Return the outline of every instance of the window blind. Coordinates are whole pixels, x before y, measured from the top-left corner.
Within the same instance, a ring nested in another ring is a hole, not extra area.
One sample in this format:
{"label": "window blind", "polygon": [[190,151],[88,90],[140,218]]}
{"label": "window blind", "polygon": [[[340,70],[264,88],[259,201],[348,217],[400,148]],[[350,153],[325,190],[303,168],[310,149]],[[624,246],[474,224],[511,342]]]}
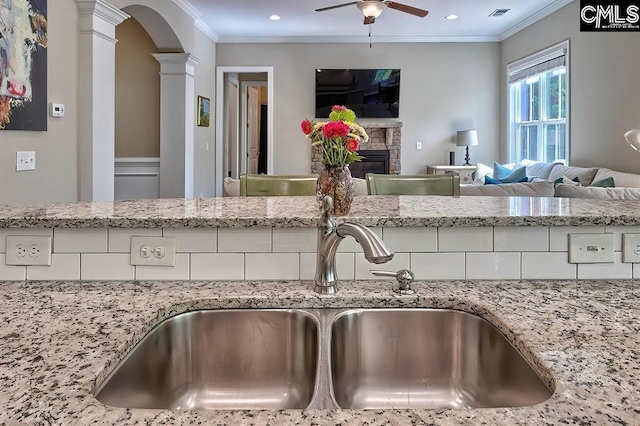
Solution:
{"label": "window blind", "polygon": [[566,57],[563,53],[563,55],[552,59],[550,59],[513,73],[508,75],[508,83],[512,84],[536,75],[566,66]]}

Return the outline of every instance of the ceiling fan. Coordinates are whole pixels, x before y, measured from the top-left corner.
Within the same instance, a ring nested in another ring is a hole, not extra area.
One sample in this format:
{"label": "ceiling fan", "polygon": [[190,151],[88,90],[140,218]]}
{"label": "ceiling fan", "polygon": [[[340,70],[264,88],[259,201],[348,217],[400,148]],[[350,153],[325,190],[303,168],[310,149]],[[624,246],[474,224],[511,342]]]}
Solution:
{"label": "ceiling fan", "polygon": [[360,9],[364,16],[364,25],[369,25],[375,23],[375,19],[380,16],[381,13],[388,8],[393,9],[420,17],[424,17],[429,13],[428,11],[411,6],[387,0],[360,0],[317,9],[316,12],[320,12],[343,7],[352,5],[356,5]]}

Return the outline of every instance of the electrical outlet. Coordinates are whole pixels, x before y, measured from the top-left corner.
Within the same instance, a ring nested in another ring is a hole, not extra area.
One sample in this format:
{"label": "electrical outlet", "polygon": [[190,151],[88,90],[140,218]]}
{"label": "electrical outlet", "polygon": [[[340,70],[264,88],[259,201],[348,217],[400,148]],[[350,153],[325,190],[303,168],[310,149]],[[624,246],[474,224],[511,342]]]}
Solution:
{"label": "electrical outlet", "polygon": [[640,263],[640,234],[623,234],[623,263]]}
{"label": "electrical outlet", "polygon": [[12,235],[6,237],[6,256],[5,261],[6,265],[28,266],[37,265],[51,265],[52,250],[51,247],[51,236],[20,236]]}
{"label": "electrical outlet", "polygon": [[614,235],[610,233],[608,234],[569,234],[569,263],[614,263]]}
{"label": "electrical outlet", "polygon": [[131,236],[131,243],[130,264],[142,266],[175,266],[176,250],[176,239],[173,237],[149,237]]}
{"label": "electrical outlet", "polygon": [[422,142],[416,142],[416,150],[421,150],[422,148]]}

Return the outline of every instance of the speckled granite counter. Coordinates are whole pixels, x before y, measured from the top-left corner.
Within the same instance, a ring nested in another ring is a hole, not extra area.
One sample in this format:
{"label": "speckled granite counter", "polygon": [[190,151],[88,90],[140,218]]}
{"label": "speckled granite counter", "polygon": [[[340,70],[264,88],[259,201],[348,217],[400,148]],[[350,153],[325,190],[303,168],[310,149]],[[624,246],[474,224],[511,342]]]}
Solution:
{"label": "speckled granite counter", "polygon": [[[0,228],[74,228],[217,227],[229,228],[260,227],[276,227],[291,228],[316,226],[318,213],[315,197],[228,197],[224,198],[141,200],[114,202],[66,203],[18,206],[0,206]],[[530,197],[460,197],[388,196],[360,196],[355,198],[351,213],[341,220],[353,221],[366,226],[405,227],[419,226],[440,227],[463,226],[546,226],[593,225],[640,225],[640,201],[607,201],[580,199]]]}
{"label": "speckled granite counter", "polygon": [[[196,282],[134,283],[130,282],[6,283],[0,287],[0,424],[111,425],[271,424],[366,425],[443,424],[530,425],[534,424],[637,425],[640,420],[639,396],[640,380],[640,291],[629,281],[569,282],[418,282],[419,294],[415,296],[396,296],[390,290],[389,282],[344,282],[339,293],[330,297],[313,294],[311,282],[254,283],[250,282]],[[113,364],[159,320],[177,313],[202,308],[274,308],[278,307],[425,307],[452,308],[478,313],[506,331],[507,337],[519,347],[523,345],[550,370],[555,379],[556,391],[549,400],[537,406],[511,409],[385,410],[187,411],[129,410],[104,406],[91,395],[96,378],[103,377]]]}

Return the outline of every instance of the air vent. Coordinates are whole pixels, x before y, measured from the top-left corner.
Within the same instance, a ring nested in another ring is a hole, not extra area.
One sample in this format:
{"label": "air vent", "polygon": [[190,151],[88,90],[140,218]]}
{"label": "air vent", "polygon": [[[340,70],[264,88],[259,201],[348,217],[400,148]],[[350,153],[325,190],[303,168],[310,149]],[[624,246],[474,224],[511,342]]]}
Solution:
{"label": "air vent", "polygon": [[510,9],[497,9],[490,14],[489,13],[489,17],[500,17],[507,13]]}

